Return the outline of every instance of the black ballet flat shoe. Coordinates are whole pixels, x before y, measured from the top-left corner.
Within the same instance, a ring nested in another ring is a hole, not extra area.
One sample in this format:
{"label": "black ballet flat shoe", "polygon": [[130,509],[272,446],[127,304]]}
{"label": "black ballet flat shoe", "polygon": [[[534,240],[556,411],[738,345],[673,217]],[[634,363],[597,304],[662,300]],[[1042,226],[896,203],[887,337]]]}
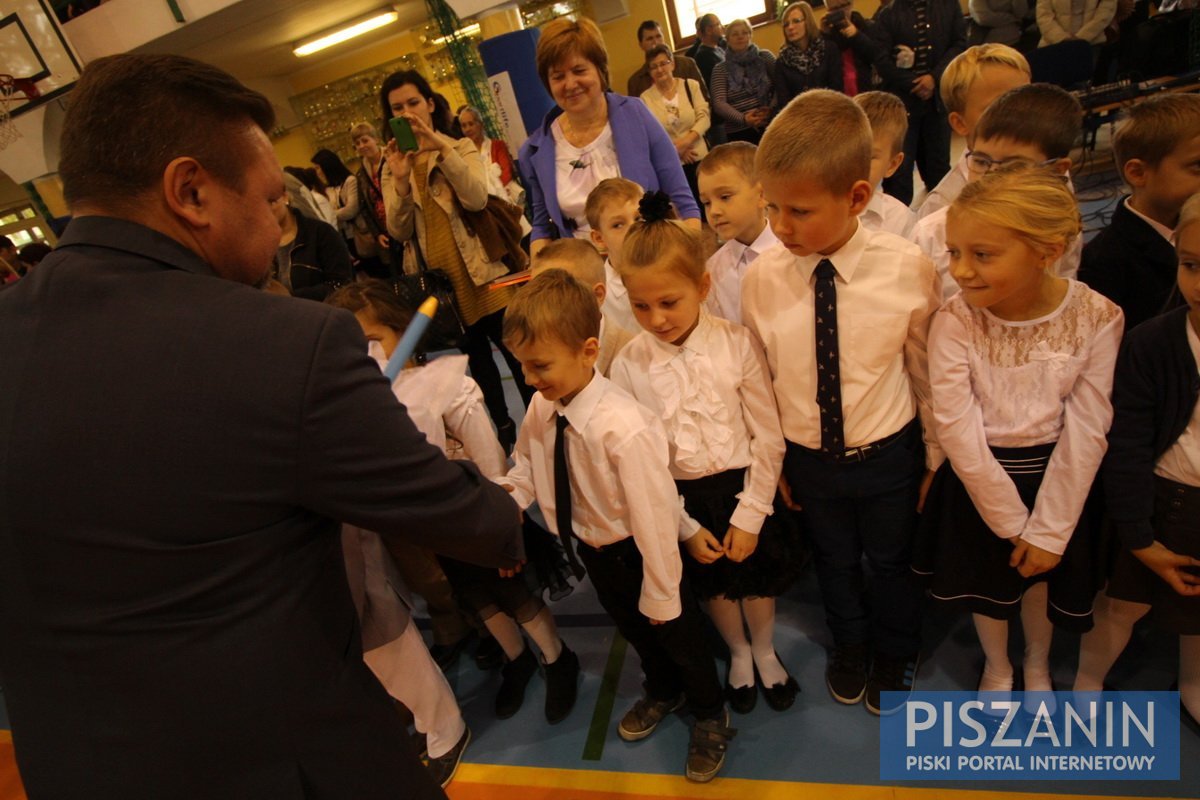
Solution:
{"label": "black ballet flat shoe", "polygon": [[778,713],[789,709],[794,703],[800,688],[795,679],[789,674],[784,683],[762,688],[762,692],[767,705]]}
{"label": "black ballet flat shoe", "polygon": [[743,687],[733,687],[727,681],[723,689],[731,710],[739,714],[749,714],[756,706],[758,692],[757,687],[753,684]]}

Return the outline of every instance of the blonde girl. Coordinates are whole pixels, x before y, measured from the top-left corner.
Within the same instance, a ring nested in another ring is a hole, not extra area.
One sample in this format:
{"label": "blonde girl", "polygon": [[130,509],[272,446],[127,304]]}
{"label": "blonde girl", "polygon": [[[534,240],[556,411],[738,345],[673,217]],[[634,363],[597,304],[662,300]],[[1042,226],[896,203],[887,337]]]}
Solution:
{"label": "blonde girl", "polygon": [[765,357],[745,327],[709,315],[702,307],[710,287],[701,237],[676,220],[666,219],[669,205],[666,196],[656,192],[643,198],[640,209],[643,221],[633,225],[624,243],[621,272],[634,314],[643,331],[621,350],[611,370],[611,379],[662,418],[671,443],[671,469],[688,514],[701,524],[700,531],[686,540],[685,574],[728,645],[732,656],[725,690],[734,711],[747,714],[756,704],[758,682],[770,707],[780,711],[792,706],[798,687],[777,656],[773,640],[775,600],[792,582],[800,565],[794,540],[771,518],[785,447]]}
{"label": "blonde girl", "polygon": [[1084,506],[1106,447],[1105,436],[1112,417],[1110,391],[1123,322],[1119,308],[1078,281],[1057,277],[1051,267],[1081,228],[1074,196],[1059,173],[1032,168],[993,172],[968,185],[947,213],[947,242],[952,277],[961,289],[935,315],[930,334],[929,357],[936,435],[948,459],[937,472],[923,512],[914,569],[930,576],[932,597],[972,612],[986,661],[978,690],[1003,692],[1014,689],[1014,671],[1007,652],[1009,622],[1020,616],[1025,638],[1023,677],[1025,691],[1052,690],[1049,656],[1053,625],[1080,632],[1090,628],[1094,587],[1093,539]]}

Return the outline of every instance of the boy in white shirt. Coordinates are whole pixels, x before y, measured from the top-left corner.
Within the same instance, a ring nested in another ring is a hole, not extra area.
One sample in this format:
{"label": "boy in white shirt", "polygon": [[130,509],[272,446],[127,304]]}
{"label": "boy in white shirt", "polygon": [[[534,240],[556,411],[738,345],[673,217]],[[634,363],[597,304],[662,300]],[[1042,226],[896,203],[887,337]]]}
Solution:
{"label": "boy in white shirt", "polygon": [[[1036,165],[1054,169],[1062,173],[1069,184],[1070,152],[1082,129],[1082,109],[1077,99],[1065,90],[1050,84],[1040,83],[1019,87],[1004,94],[990,105],[979,121],[965,158],[972,181],[991,170],[1010,164]],[[946,245],[946,221],[949,205],[917,221],[910,237],[934,262],[940,277],[944,301],[958,292],[958,286],[950,275],[950,261]],[[1075,237],[1053,267],[1055,274],[1065,278],[1074,278],[1079,268],[1082,249],[1082,234]]]}
{"label": "boy in white shirt", "polygon": [[555,240],[543,247],[532,259],[531,276],[534,277],[550,269],[562,269],[580,282],[594,294],[602,313],[599,341],[600,346],[595,368],[605,377],[609,377],[610,368],[616,356],[635,334],[604,316],[604,301],[607,295],[605,268],[606,262],[593,245],[584,240],[571,238]]}
{"label": "boy in white shirt", "polygon": [[854,99],[867,116],[872,132],[872,144],[870,181],[874,189],[871,199],[859,219],[868,229],[888,232],[907,238],[916,219],[912,210],[900,201],[883,191],[882,182],[899,168],[904,159],[903,146],[908,126],[906,109],[903,102],[891,92],[870,91],[857,94]]}
{"label": "boy in white shirt", "polygon": [[[755,260],[743,283],[743,319],[764,346],[787,446],[780,490],[803,520],[814,553],[817,575],[834,644],[826,669],[826,685],[836,701],[852,705],[865,698],[869,712],[882,713],[882,691],[912,691],[920,647],[921,595],[909,568],[920,496],[942,458],[933,441],[922,447],[921,422],[931,419],[926,343],[930,319],[941,301],[934,268],[915,246],[894,235],[867,229],[857,219],[870,200],[871,131],[864,113],[849,97],[829,90],[809,90],[791,102],[773,121],[757,150],[756,173],[763,187],[769,223],[782,245]],[[869,582],[862,563],[864,554],[871,566]]]}
{"label": "boy in white shirt", "polygon": [[617,731],[626,742],[643,739],[686,701],[694,717],[685,775],[691,780],[705,782],[714,778],[724,762],[728,741],[733,735],[699,606],[683,576],[678,540],[700,532],[694,521],[687,536],[681,529],[681,501],[669,470],[668,442],[661,420],[593,369],[599,351],[600,312],[590,291],[563,270],[548,270],[532,280],[507,307],[502,338],[520,362],[526,382],[536,389],[517,440],[512,471],[500,481],[523,509],[537,500],[553,531],[560,536],[572,567],[585,566],[602,606],[640,657],[646,694],[622,718]]}
{"label": "boy in white shirt", "polygon": [[602,306],[603,317],[627,330],[634,331],[640,330],[628,301],[628,295],[618,272],[621,261],[621,248],[628,229],[639,217],[638,205],[645,191],[636,183],[624,178],[607,178],[596,185],[589,194],[586,202],[585,213],[590,229],[591,242],[608,257],[604,267],[605,272],[606,294]]}
{"label": "boy in white shirt", "polygon": [[761,186],[754,176],[755,145],[745,142],[732,142],[715,147],[700,163],[698,170],[699,195],[710,225],[725,244],[707,260],[707,268],[711,281],[711,289],[705,307],[713,315],[741,324],[741,284],[750,264],[759,256],[778,242],[766,221]]}
{"label": "boy in white shirt", "polygon": [[[969,47],[953,59],[943,72],[939,84],[939,93],[948,112],[948,122],[953,132],[969,141],[974,138],[975,128],[984,112],[993,101],[1011,89],[1030,84],[1031,70],[1025,57],[1012,47],[995,42]],[[964,154],[958,164],[930,191],[917,211],[917,219],[921,219],[951,204],[970,179]]]}

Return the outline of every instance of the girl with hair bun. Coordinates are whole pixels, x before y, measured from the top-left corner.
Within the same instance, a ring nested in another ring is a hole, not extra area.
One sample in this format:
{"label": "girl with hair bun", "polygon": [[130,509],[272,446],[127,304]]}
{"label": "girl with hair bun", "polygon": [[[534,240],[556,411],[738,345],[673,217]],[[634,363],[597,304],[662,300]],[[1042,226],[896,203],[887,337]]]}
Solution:
{"label": "girl with hair bun", "polygon": [[640,203],[641,221],[634,224],[625,240],[621,272],[635,317],[644,330],[623,348],[611,368],[611,378],[662,419],[671,443],[671,471],[688,512],[702,527],[685,542],[684,573],[730,648],[731,660],[725,690],[733,710],[746,714],[755,706],[758,682],[770,707],[781,711],[791,706],[799,687],[777,657],[773,640],[775,600],[794,580],[802,564],[796,539],[772,517],[785,446],[765,356],[746,328],[708,314],[702,306],[710,287],[701,235],[671,217],[670,198],[660,192],[647,194]]}
{"label": "girl with hair bun", "polygon": [[947,213],[947,239],[951,274],[961,289],[934,316],[929,339],[929,362],[936,436],[948,459],[937,471],[925,502],[913,569],[930,577],[932,597],[972,612],[986,660],[978,691],[1006,693],[1014,688],[1014,671],[1008,657],[1008,623],[1020,616],[1025,639],[1023,674],[1025,691],[1052,691],[1049,657],[1053,626],[1084,632],[1092,626],[1096,545],[1085,504],[1103,455],[1113,411],[1110,396],[1124,319],[1118,307],[1082,283],[1055,276],[1052,266],[1081,228],[1077,204],[1061,174],[1034,167],[989,173],[966,187]]}

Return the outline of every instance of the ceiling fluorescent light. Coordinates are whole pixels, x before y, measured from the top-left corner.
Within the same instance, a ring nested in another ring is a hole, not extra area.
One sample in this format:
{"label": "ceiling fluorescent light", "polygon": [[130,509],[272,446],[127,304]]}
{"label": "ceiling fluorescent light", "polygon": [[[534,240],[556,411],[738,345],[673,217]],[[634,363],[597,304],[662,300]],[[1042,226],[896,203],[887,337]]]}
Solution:
{"label": "ceiling fluorescent light", "polygon": [[293,51],[296,56],[306,56],[356,37],[394,22],[398,19],[398,13],[394,11],[388,11],[370,17],[348,26],[322,35],[315,39],[297,46]]}
{"label": "ceiling fluorescent light", "polygon": [[[455,36],[462,38],[468,38],[478,34],[481,29],[479,23],[472,23],[455,32]],[[449,42],[451,38],[450,36],[441,36],[432,39],[430,43],[434,46],[443,46]]]}

